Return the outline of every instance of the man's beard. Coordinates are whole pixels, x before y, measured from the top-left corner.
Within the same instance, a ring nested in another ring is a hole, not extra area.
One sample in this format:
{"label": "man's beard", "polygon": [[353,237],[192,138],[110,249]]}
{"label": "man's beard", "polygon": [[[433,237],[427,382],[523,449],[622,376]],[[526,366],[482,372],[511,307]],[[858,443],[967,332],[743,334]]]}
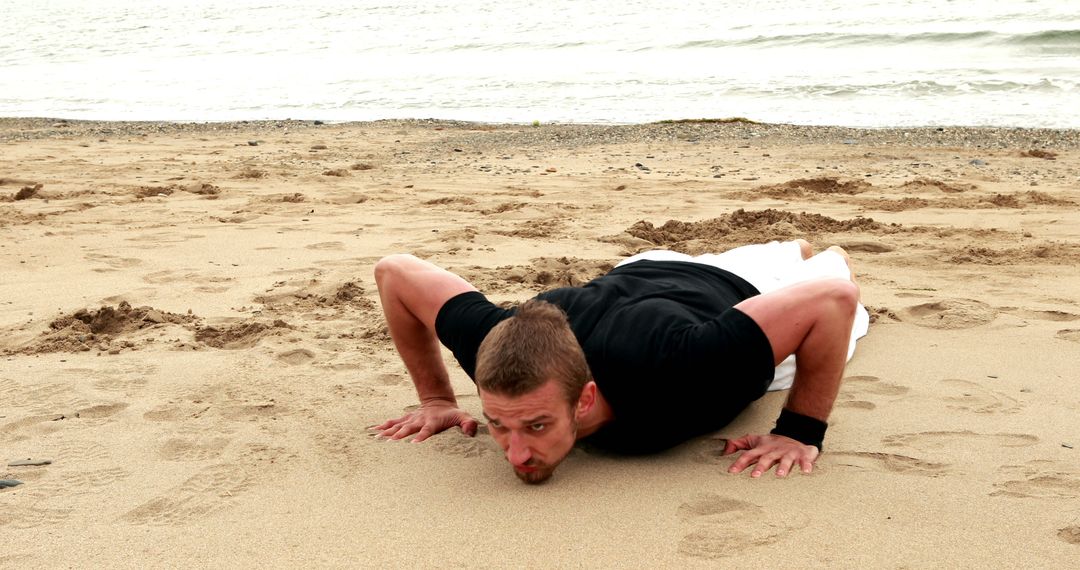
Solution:
{"label": "man's beard", "polygon": [[515,469],[514,470],[515,475],[522,481],[527,484],[534,485],[543,483],[550,479],[554,472],[554,466],[545,466],[534,471],[528,472],[522,472]]}
{"label": "man's beard", "polygon": [[[530,465],[531,461],[525,464],[526,467],[533,467],[537,470],[529,472],[522,472],[515,469],[513,470],[516,476],[526,484],[535,485],[543,483],[551,478],[557,466],[569,455],[569,451],[558,462],[552,465],[542,464],[534,465]],[[578,428],[578,423],[575,418],[572,422],[572,432],[574,440],[576,443]]]}

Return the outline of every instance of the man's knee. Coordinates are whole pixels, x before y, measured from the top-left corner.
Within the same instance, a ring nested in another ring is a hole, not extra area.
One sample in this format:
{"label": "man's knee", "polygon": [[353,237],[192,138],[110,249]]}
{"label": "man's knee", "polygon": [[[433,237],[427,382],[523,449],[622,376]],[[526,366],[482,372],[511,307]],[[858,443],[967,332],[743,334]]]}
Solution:
{"label": "man's knee", "polygon": [[846,279],[835,278],[831,279],[823,280],[822,294],[830,301],[834,308],[832,309],[847,315],[853,316],[858,306],[860,298],[860,287],[855,283]]}

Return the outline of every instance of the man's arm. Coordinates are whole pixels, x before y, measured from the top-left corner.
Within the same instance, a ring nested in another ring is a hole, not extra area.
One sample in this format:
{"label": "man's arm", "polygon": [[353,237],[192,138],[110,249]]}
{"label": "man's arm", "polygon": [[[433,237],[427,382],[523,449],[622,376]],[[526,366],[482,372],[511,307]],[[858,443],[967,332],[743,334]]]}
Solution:
{"label": "man's arm", "polygon": [[[776,365],[791,354],[796,354],[796,373],[782,418],[823,429],[837,396],[846,360],[852,325],[859,298],[859,286],[845,279],[821,279],[797,284],[743,301],[734,307],[749,316],[758,324],[771,343]],[[735,474],[754,464],[751,476],[758,477],[776,464],[778,476],[786,476],[796,462],[806,474],[810,472],[819,452],[819,448],[782,435],[749,435],[727,442],[724,454],[744,450],[729,470]]]}
{"label": "man's arm", "polygon": [[400,254],[382,258],[375,267],[375,278],[391,337],[415,385],[421,404],[419,408],[399,418],[389,420],[375,427],[384,438],[401,439],[415,433],[414,443],[451,427],[460,426],[466,434],[475,435],[478,424],[470,415],[458,408],[445,364],[442,360],[439,341],[435,332],[435,321],[441,308],[450,299],[459,294],[477,289],[459,276],[410,255]]}

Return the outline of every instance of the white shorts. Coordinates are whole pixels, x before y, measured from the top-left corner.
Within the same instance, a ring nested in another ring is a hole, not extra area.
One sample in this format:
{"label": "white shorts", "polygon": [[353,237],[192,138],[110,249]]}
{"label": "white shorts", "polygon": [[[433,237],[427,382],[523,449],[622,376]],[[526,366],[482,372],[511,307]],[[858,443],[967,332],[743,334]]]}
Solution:
{"label": "white shorts", "polygon": [[[679,261],[700,263],[720,268],[735,274],[747,281],[763,294],[768,293],[789,285],[820,278],[837,278],[850,279],[850,271],[843,257],[834,251],[823,251],[806,260],[802,259],[798,242],[774,242],[743,246],[718,254],[708,254],[694,256],[667,250],[656,250],[644,252],[623,260],[616,267],[642,260],[663,261]],[[768,390],[780,390],[790,388],[795,374],[795,356],[791,355],[776,367],[773,380]],[[855,313],[847,358],[852,358],[857,340],[867,334],[870,316],[864,306],[860,303]]]}

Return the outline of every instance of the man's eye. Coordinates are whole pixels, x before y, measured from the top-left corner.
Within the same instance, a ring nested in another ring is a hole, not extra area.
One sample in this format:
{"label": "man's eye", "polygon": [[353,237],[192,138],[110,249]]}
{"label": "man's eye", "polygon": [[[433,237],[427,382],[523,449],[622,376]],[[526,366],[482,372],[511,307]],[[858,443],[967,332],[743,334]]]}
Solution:
{"label": "man's eye", "polygon": [[502,426],[499,422],[494,420],[490,420],[489,422],[489,426],[498,429],[500,429]]}
{"label": "man's eye", "polygon": [[535,432],[539,432],[544,430],[546,426],[546,424],[540,423],[530,424],[530,429]]}

